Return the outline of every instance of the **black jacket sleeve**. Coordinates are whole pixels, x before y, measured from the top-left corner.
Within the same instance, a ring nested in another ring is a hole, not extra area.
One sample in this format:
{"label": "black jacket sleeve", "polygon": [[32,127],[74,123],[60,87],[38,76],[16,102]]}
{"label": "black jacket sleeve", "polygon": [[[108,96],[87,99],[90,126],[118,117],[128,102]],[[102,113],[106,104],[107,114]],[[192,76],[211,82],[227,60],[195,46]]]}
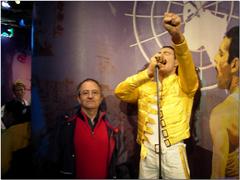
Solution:
{"label": "black jacket sleeve", "polygon": [[114,132],[114,138],[116,143],[114,151],[112,156],[111,163],[109,171],[109,178],[125,179],[129,179],[130,177],[130,175],[128,165],[128,154],[124,145],[123,133],[119,132]]}

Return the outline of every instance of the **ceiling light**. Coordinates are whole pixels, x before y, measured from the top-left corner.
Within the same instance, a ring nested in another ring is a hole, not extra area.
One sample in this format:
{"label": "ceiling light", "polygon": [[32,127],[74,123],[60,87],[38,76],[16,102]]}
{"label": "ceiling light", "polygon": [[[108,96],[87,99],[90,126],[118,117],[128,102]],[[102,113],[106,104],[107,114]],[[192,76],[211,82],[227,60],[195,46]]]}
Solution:
{"label": "ceiling light", "polygon": [[19,22],[19,26],[21,27],[25,27],[26,26],[25,23],[24,19],[21,19]]}
{"label": "ceiling light", "polygon": [[16,5],[17,4],[20,4],[20,0],[15,0]]}
{"label": "ceiling light", "polygon": [[1,6],[2,4],[2,7],[7,9],[11,8],[11,7],[7,1],[2,1]]}

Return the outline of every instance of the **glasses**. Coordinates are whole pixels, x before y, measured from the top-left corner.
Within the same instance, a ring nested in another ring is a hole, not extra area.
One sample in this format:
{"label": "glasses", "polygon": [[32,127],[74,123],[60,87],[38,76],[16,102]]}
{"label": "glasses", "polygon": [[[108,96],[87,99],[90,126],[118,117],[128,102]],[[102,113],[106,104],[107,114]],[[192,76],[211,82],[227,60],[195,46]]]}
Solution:
{"label": "glasses", "polygon": [[88,97],[90,94],[95,97],[96,96],[100,95],[100,92],[96,90],[91,90],[93,91],[87,90],[83,90],[85,91],[80,92],[80,96],[81,95],[85,97]]}

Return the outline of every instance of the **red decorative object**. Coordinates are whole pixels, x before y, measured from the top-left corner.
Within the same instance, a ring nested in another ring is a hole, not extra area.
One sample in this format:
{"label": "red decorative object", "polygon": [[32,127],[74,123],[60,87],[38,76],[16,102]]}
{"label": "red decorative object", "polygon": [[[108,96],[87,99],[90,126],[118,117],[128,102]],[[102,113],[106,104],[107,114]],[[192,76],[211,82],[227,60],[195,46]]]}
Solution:
{"label": "red decorative object", "polygon": [[27,57],[26,53],[19,53],[17,56],[17,60],[22,63],[26,63]]}

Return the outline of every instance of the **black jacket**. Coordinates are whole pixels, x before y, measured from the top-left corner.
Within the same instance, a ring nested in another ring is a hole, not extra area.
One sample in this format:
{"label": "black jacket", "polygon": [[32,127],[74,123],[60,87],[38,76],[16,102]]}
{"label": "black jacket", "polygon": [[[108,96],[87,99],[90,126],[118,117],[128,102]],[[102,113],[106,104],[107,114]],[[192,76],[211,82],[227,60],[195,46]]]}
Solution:
{"label": "black jacket", "polygon": [[13,99],[5,104],[5,106],[3,114],[2,121],[6,128],[8,128],[14,125],[19,124],[26,122],[29,122],[31,118],[31,113],[30,111],[31,109],[29,105],[25,105],[20,102],[19,100],[15,99]]}
{"label": "black jacket", "polygon": [[[75,178],[75,162],[74,141],[73,143],[74,137],[74,132],[76,121],[76,117],[78,116],[82,119],[80,111],[71,115],[65,115],[57,122],[57,126],[54,133],[51,151],[51,157],[52,162],[54,162],[56,169],[58,177],[55,178]],[[120,133],[117,128],[112,128],[107,118],[106,113],[102,118],[105,122],[107,126],[109,138],[113,138],[115,142],[114,148],[111,159],[108,174],[108,178],[130,178],[127,165],[127,160],[126,151],[124,151],[124,147],[122,145],[123,142],[120,139]]]}

